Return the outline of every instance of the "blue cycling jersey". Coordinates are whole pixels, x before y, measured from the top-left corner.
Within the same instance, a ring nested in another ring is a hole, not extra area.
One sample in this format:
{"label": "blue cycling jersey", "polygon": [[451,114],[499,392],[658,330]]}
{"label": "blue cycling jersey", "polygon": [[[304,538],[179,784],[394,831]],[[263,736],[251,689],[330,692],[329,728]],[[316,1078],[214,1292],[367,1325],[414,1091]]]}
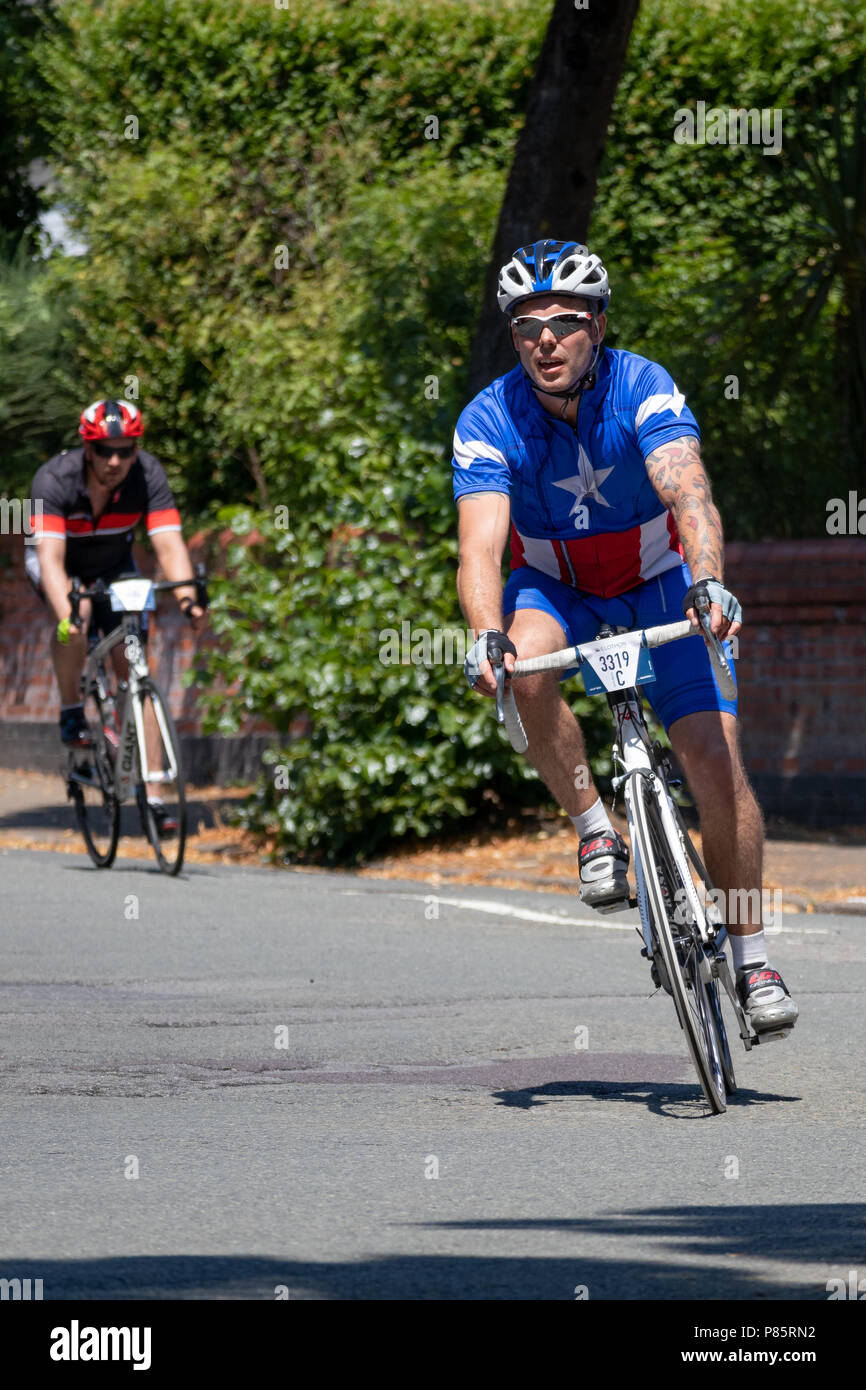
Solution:
{"label": "blue cycling jersey", "polygon": [[544,410],[520,364],[482,391],[460,414],[454,437],[454,500],[474,492],[500,492],[511,501],[511,569],[528,566],[580,590],[606,598],[617,595],[682,563],[683,553],[673,518],[658,496],[646,471],[645,458],[662,445],[683,436],[701,437],[698,425],[668,372],[658,364],[624,350],[606,349],[599,363],[596,384],[581,397],[575,428]]}

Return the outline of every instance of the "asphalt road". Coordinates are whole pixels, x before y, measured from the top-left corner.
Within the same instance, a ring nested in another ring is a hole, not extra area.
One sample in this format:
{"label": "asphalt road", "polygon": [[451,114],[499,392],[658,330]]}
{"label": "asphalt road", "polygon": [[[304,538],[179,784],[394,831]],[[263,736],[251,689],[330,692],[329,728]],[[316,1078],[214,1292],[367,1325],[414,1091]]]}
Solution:
{"label": "asphalt road", "polygon": [[826,1280],[866,1272],[862,1155],[866,926],[861,918],[789,914],[771,954],[801,1005],[801,1019],[790,1040],[734,1056],[740,1090],[724,1117],[706,1113],[668,996],[653,995],[637,937],[621,918],[598,918],[560,896],[363,880],[347,875],[195,867],[180,881],[164,879],[145,862],[98,873],[82,856],[0,852],[3,977],[0,1073],[3,1117],[0,1277],[42,1278],[45,1298],[176,1298],[417,1299],[641,1299],[827,1300]]}

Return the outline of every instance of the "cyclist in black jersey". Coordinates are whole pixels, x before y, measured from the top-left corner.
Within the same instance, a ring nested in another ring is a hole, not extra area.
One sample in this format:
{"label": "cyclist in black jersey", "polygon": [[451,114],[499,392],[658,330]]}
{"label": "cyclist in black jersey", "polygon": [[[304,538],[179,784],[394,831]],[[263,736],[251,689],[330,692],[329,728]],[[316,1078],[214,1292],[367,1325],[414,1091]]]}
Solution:
{"label": "cyclist in black jersey", "polygon": [[[139,407],[128,401],[98,400],[82,413],[79,429],[84,445],[56,455],[36,471],[31,488],[38,545],[26,549],[25,564],[28,576],[53,616],[52,658],[60,692],[60,734],[65,746],[88,746],[88,732],[80,697],[80,679],[86,655],[88,633],[107,633],[119,625],[122,614],[112,612],[109,601],[82,601],[79,627],[71,621],[70,587],[73,576],[89,587],[98,577],[109,583],[121,574],[137,571],[131,547],[137,525],[144,520],[159,565],[168,580],[181,580],[192,574],[192,563],[181,535],[181,520],[164,469],[156,457],[138,446],[144,427]],[[206,611],[196,603],[196,590],[193,585],[175,591],[182,610],[196,631],[207,623]],[[120,648],[113,654],[119,680],[129,673]],[[158,806],[157,787],[148,798]]]}

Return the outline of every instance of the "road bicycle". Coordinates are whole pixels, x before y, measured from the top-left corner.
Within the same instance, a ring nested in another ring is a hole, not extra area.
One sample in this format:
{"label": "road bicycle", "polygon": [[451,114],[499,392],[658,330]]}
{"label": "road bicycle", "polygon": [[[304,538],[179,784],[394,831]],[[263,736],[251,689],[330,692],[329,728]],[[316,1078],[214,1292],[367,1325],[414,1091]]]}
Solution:
{"label": "road bicycle", "polygon": [[[203,566],[199,566],[192,580],[154,582],[138,575],[121,576],[107,586],[101,579],[86,589],[75,579],[70,594],[73,622],[78,624],[80,604],[83,599],[109,599],[112,610],[123,614],[119,627],[102,637],[92,637],[80,685],[88,729],[89,747],[69,748],[66,772],[67,793],[74,803],[76,818],[92,861],[99,868],[110,868],[117,853],[122,803],[135,796],[142,828],[163,873],[177,875],[183,864],[187,830],[184,779],[178,737],[168,706],[149,670],[144,637],[143,615],[156,609],[156,594],[196,584],[196,603],[206,608],[208,601]],[[111,652],[121,646],[128,666],[128,679],[118,681],[115,690],[106,665]],[[158,787],[159,799],[148,795],[148,787]]]}
{"label": "road bicycle", "polygon": [[[649,960],[653,983],[670,994],[704,1095],[714,1115],[723,1112],[736,1083],[721,1005],[721,989],[731,1002],[746,1052],[756,1045],[788,1036],[789,1028],[756,1035],[750,1027],[735,988],[724,949],[728,933],[717,906],[718,898],[670,790],[677,785],[667,751],[649,736],[639,686],[655,679],[649,650],[665,643],[696,635],[690,621],[683,621],[643,630],[603,627],[594,641],[514,663],[513,677],[575,667],[582,673],[587,695],[606,694],[615,727],[613,746],[613,792],[623,791],[635,878],[635,895],[607,910],[639,909],[643,956]],[[507,687],[501,649],[488,649],[497,684],[497,715],[516,751],[525,753],[528,743],[511,688]],[[734,698],[737,691],[723,647],[709,628],[709,599],[699,595],[696,605],[720,689],[725,698]]]}

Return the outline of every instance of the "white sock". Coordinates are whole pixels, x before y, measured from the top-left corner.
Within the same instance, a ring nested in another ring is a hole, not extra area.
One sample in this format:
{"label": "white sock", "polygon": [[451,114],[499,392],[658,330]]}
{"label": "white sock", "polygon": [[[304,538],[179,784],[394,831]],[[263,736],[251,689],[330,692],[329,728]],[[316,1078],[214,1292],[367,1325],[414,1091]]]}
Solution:
{"label": "white sock", "polygon": [[745,936],[736,936],[729,932],[728,934],[731,945],[733,961],[735,971],[767,964],[767,956],[763,928],[756,933]]}
{"label": "white sock", "polygon": [[61,715],[71,710],[79,710],[83,711],[83,705],[80,701],[71,705],[61,705],[60,710]]}
{"label": "white sock", "polygon": [[600,835],[613,830],[611,823],[600,797],[589,810],[577,816],[570,817],[581,840],[590,835]]}

